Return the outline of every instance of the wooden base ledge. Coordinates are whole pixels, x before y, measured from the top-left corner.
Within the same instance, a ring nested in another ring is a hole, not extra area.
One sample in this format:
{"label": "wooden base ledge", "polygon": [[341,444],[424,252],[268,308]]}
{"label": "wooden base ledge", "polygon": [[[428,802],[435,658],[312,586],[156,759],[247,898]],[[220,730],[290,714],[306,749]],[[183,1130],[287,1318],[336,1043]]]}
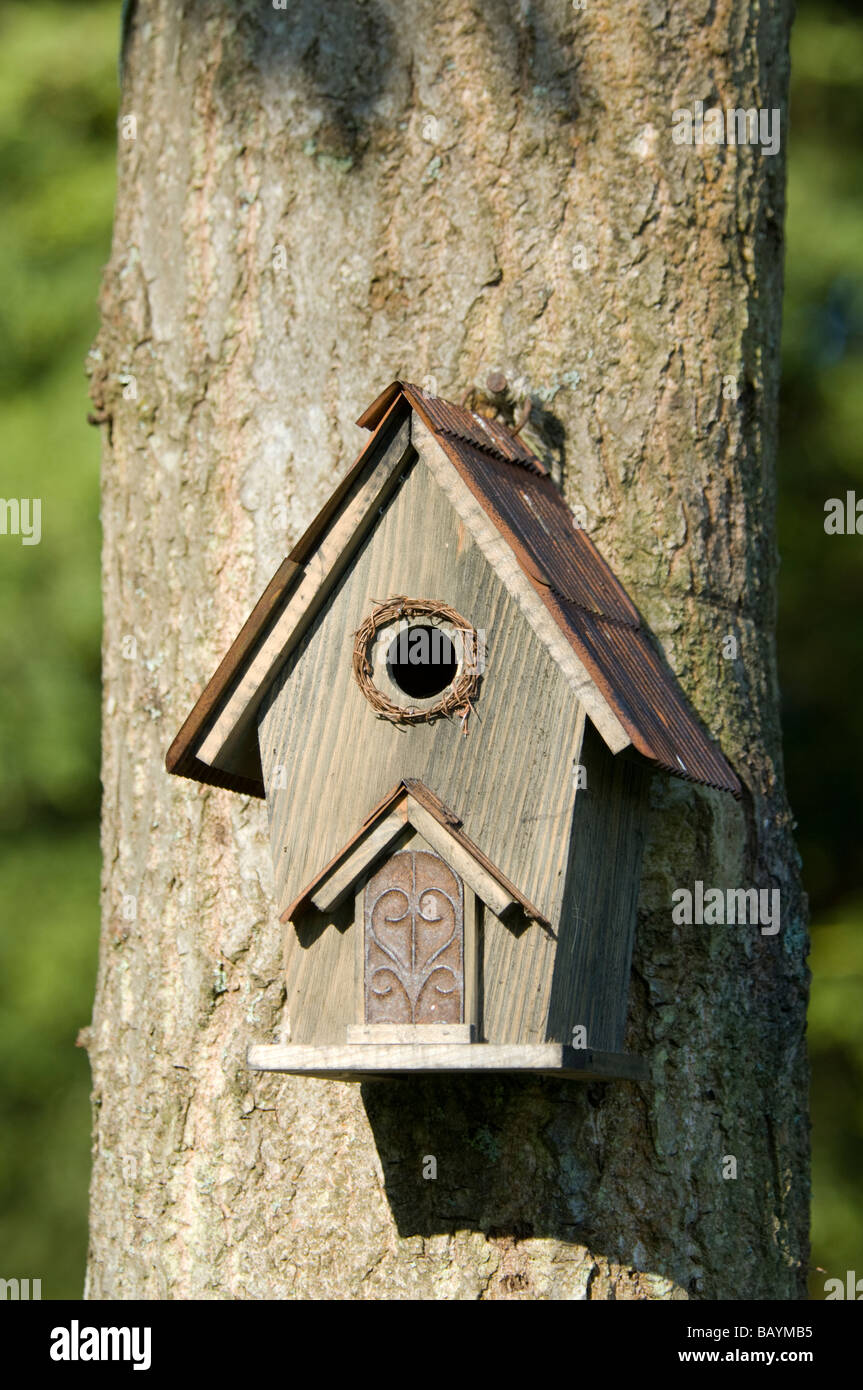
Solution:
{"label": "wooden base ledge", "polygon": [[539,1073],[575,1080],[620,1079],[645,1082],[649,1076],[646,1060],[631,1055],[579,1049],[557,1043],[527,1045],[476,1043],[365,1044],[317,1046],[299,1044],[251,1045],[246,1058],[250,1069],[348,1081],[436,1073]]}

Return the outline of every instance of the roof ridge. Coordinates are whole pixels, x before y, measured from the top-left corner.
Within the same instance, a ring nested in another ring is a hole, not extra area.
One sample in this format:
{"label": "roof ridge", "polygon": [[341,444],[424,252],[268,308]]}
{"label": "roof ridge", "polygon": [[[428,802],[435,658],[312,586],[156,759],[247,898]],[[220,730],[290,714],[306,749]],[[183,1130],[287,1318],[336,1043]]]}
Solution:
{"label": "roof ridge", "polygon": [[516,432],[497,418],[489,419],[464,404],[458,404],[431,393],[411,382],[397,378],[386,388],[357,420],[357,425],[375,431],[400,395],[421,414],[425,424],[435,432],[458,440],[484,452],[497,461],[514,465],[539,476],[550,476],[547,468]]}
{"label": "roof ridge", "polygon": [[451,837],[508,895],[530,919],[547,928],[550,924],[547,918],[465,832],[462,819],[421,779],[402,777],[389,792],[384,795],[365,817],[356,831],[341,846],[334,855],[313,877],[280,915],[282,922],[294,920],[295,915],[307,908],[315,890],[338,866],[347,860],[352,851],[377,822],[390,813],[406,798],[410,798],[436,821]]}
{"label": "roof ridge", "polygon": [[518,457],[510,459],[490,442],[481,442],[474,436],[461,433],[455,428],[442,425],[436,427],[440,432],[469,444],[499,461],[514,467],[520,468],[539,476],[548,476],[547,471],[539,459]]}
{"label": "roof ridge", "polygon": [[[467,406],[450,402],[441,397],[434,396],[411,383],[403,382],[400,387],[410,404],[424,416],[426,425],[434,431],[459,440],[488,454],[496,460],[519,467],[530,473],[548,477],[548,469],[516,433],[498,419],[488,419]],[[505,452],[504,443],[510,452]]]}

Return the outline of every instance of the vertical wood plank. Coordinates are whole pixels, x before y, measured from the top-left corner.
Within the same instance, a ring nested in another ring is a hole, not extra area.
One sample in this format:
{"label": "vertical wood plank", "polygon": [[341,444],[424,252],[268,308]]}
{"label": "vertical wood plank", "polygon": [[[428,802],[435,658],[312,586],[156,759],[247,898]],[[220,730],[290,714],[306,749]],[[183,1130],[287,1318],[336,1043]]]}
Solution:
{"label": "vertical wood plank", "polygon": [[649,769],[630,755],[613,757],[590,724],[584,740],[582,760],[587,772],[587,787],[579,791],[574,813],[570,856],[549,1011],[548,1040],[571,1043],[573,1026],[583,1025],[587,1028],[587,1047],[613,1051],[622,1050],[626,1018],[650,774]]}
{"label": "vertical wood plank", "polygon": [[[366,538],[293,655],[268,700],[259,732],[281,911],[354,833],[372,807],[403,777],[419,777],[462,819],[465,832],[551,921],[561,907],[584,716],[563,676],[421,460],[410,465],[372,532]],[[466,738],[458,721],[438,720],[428,725],[398,726],[377,718],[351,675],[353,634],[375,604],[395,593],[445,600],[486,635],[487,665]],[[485,909],[482,956],[484,1030],[490,1042],[544,1041],[555,939],[534,924],[519,936]],[[312,957],[289,927],[286,947],[295,1000],[314,996],[307,980],[322,978]],[[332,998],[332,981],[325,982],[329,997],[313,1040],[342,1042],[351,1015]],[[347,978],[337,945],[322,938],[327,966]]]}
{"label": "vertical wood plank", "polygon": [[[280,910],[285,906],[354,833],[369,810],[403,776],[419,777],[463,818],[465,832],[546,915],[552,916],[560,900],[581,727],[569,687],[461,523],[423,464],[412,466],[391,502],[291,659],[271,696],[260,726],[261,755],[267,790]],[[375,603],[396,592],[443,599],[487,633],[487,666],[466,739],[458,720],[404,727],[377,718],[353,679],[351,668],[353,634]]]}

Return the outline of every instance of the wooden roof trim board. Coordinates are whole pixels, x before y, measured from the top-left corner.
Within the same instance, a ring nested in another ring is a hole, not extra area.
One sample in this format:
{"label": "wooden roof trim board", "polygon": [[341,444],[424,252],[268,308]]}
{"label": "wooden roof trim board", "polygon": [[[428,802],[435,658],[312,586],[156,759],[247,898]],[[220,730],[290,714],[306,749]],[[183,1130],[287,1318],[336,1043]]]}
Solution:
{"label": "wooden roof trim board", "polygon": [[[634,605],[585,532],[574,530],[571,513],[542,467],[517,436],[467,410],[430,396],[408,383],[393,382],[357,422],[374,431],[366,448],[278,571],[168,751],[168,770],[197,780],[261,796],[264,790],[254,735],[254,715],[275,674],[309,624],[379,508],[414,443],[422,449],[423,458],[574,691],[613,754],[632,744],[645,758],[689,780],[741,794],[739,780],[697,720],[671,672],[654,651]],[[383,476],[360,481],[372,458],[385,459]],[[390,446],[403,425],[407,443],[401,455]]]}
{"label": "wooden roof trim board", "polygon": [[408,382],[398,381],[391,384],[356,422],[359,426],[374,430],[396,400],[403,397],[420,416],[427,427],[434,433],[448,435],[486,451],[503,462],[519,465],[530,473],[548,477],[547,470],[517,435],[495,420],[486,418],[466,408],[432,396]]}
{"label": "wooden roof trim board", "polygon": [[381,447],[369,457],[367,467],[356,473],[353,485],[344,492],[341,506],[330,512],[327,524],[316,530],[314,541],[308,541],[306,555],[293,591],[267,636],[245,667],[198,751],[202,762],[230,767],[231,753],[241,745],[260,703],[287,656],[302,637],[393,490],[412,451],[409,418],[407,414],[374,437]]}
{"label": "wooden roof trim board", "polygon": [[[581,604],[561,594],[552,581],[552,555],[546,572],[540,569],[502,513],[497,496],[483,489],[466,463],[471,453],[461,443],[436,436],[415,422],[412,437],[422,457],[453,505],[555,659],[612,753],[617,753],[630,744],[647,759],[685,779],[740,795],[740,783],[723,756],[701,728],[671,671],[663,666],[631,600],[586,533],[579,531],[577,542],[592,570],[594,602]],[[439,466],[436,444],[446,456],[449,465]],[[552,489],[553,484],[534,479],[530,486]],[[545,610],[545,621],[537,619],[537,599]],[[571,516],[563,498],[558,500],[571,525]],[[512,491],[526,496],[527,482]]]}
{"label": "wooden roof trim board", "polygon": [[547,603],[549,587],[532,566],[523,564],[517,549],[494,522],[469,484],[440,452],[434,435],[422,425],[415,422],[412,435],[417,450],[486,558],[518,605],[530,626],[557,664],[574,694],[584,705],[588,715],[613,753],[621,752],[632,741],[611,705],[596,684]]}
{"label": "wooden roof trim board", "polygon": [[[741,796],[741,783],[716,745],[710,740],[685,698],[673,672],[662,663],[631,599],[584,530],[575,530],[570,510],[547,476],[512,475],[500,463],[509,463],[493,448],[459,428],[448,431],[439,427],[448,410],[464,415],[464,410],[430,398],[407,383],[397,383],[485,516],[505,542],[577,659],[577,668],[587,679],[577,689],[593,722],[614,754],[630,744],[649,760],[683,778]],[[575,578],[590,601],[580,604],[575,594],[559,591]],[[385,392],[363,417],[374,420],[384,401],[397,398]],[[447,486],[446,473],[435,474],[458,510],[457,489]],[[479,531],[477,510],[469,523],[463,506],[460,513],[478,539]],[[644,700],[639,682],[651,688],[652,702]],[[433,467],[434,449],[425,449],[424,460]],[[423,432],[414,425],[413,438],[419,444]],[[488,559],[498,553],[492,544],[486,551]],[[554,654],[556,644],[546,641],[547,648]],[[557,661],[567,673],[567,662]]]}
{"label": "wooden roof trim board", "polygon": [[281,564],[256,604],[243,627],[207,685],[170,746],[166,758],[166,767],[169,772],[203,782],[260,797],[264,796],[263,780],[255,781],[225,773],[202,762],[196,755],[196,749],[211,719],[215,716],[222,694],[236,676],[300,571],[300,566],[287,557]]}
{"label": "wooden roof trim board", "polygon": [[419,779],[406,778],[401,780],[372,810],[356,833],[318,873],[281,915],[281,922],[292,921],[313,906],[322,911],[331,911],[347,896],[362,873],[390,847],[408,824],[412,825],[436,852],[442,855],[496,915],[504,918],[516,907],[531,920],[547,928],[548,920],[463,832],[461,820]]}
{"label": "wooden roof trim board", "polygon": [[[169,770],[217,785],[225,785],[225,776],[235,777],[237,769],[231,767],[231,758],[247,739],[255,713],[286,656],[304,633],[399,478],[410,449],[409,408],[395,406],[391,418],[382,425],[339,488],[339,506],[331,499],[283,564],[288,580],[275,599],[246,624],[244,650],[240,655],[233,647],[199,701],[169,752]],[[263,778],[260,772],[254,795],[264,796]],[[196,756],[196,770],[188,771],[190,749]],[[209,775],[201,775],[200,768],[209,769]]]}
{"label": "wooden roof trim board", "polygon": [[347,498],[356,481],[393,426],[408,415],[409,409],[405,402],[397,401],[385,429],[370,438],[349,471],[287,557],[283,560],[173,741],[166,756],[166,767],[169,772],[208,784],[264,798],[265,792],[262,774],[255,778],[236,776],[196,756],[224,704],[225,697],[235,684],[245,664],[253,657],[283,609],[303,573],[303,564],[326,531],[329,522]]}

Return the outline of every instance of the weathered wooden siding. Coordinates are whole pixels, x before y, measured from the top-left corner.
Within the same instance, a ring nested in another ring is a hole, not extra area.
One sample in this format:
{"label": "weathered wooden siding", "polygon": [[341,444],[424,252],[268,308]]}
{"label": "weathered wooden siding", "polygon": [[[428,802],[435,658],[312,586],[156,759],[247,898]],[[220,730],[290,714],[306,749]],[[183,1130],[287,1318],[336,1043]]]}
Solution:
{"label": "weathered wooden siding", "polygon": [[[556,943],[550,932],[534,925],[517,934],[477,900],[471,890],[465,886],[465,1019],[477,1026],[477,1040],[496,1043],[544,1043]],[[285,960],[287,993],[284,1036],[292,1042],[318,1046],[345,1043],[348,1026],[362,1022],[363,969],[361,920],[364,877],[356,895],[330,916],[315,914],[297,930],[286,926]],[[391,853],[407,847],[424,848],[426,844],[408,828]]]}
{"label": "weathered wooden siding", "polygon": [[[260,725],[261,759],[267,791],[279,910],[283,909],[356,830],[371,808],[404,776],[421,778],[463,820],[465,832],[551,920],[560,906],[583,718],[568,685],[421,461],[408,466],[402,482],[292,657],[269,697]],[[487,666],[467,738],[456,721],[404,727],[377,718],[352,678],[351,659],[354,632],[373,605],[395,593],[443,599],[486,634]],[[508,1017],[503,998],[522,1000],[512,1012],[534,1037],[546,962],[550,969],[549,938],[534,924],[516,939],[506,927],[488,936],[496,990],[489,1001],[488,1023]],[[288,928],[288,974],[297,1026],[320,957],[338,975],[338,928],[333,924],[310,951]],[[333,1001],[320,1009],[321,1028],[342,1027]]]}
{"label": "weathered wooden siding", "polygon": [[[331,914],[312,912],[296,930],[290,923],[285,929],[286,1006],[284,1036],[292,1042],[318,1046],[345,1043],[348,1025],[363,1024],[363,897],[366,880],[383,861],[383,856],[361,878],[350,898]],[[483,974],[476,957],[482,949],[481,909],[471,889],[464,884],[465,1021],[477,1025],[478,978]],[[410,825],[386,853],[386,857],[408,848],[437,853]],[[508,929],[498,922],[500,932]]]}
{"label": "weathered wooden siding", "polygon": [[[569,688],[423,465],[415,462],[372,532],[286,666],[261,720],[260,739],[281,910],[355,831],[371,809],[401,777],[418,777],[463,819],[466,834],[550,917],[559,900],[581,734],[580,723]],[[376,602],[395,593],[444,599],[486,633],[487,668],[466,738],[458,721],[438,720],[428,725],[398,726],[377,718],[352,677],[353,633]],[[274,786],[273,768],[284,769]]]}
{"label": "weathered wooden siding", "polygon": [[355,900],[351,898],[329,917],[319,916],[296,929],[289,925],[285,927],[285,972],[286,994],[283,1034],[288,1041],[315,1045],[345,1041],[347,1025],[362,1021],[357,1009],[357,937],[354,927]]}
{"label": "weathered wooden siding", "polygon": [[253,778],[259,777],[257,722],[269,681],[279,669],[283,651],[296,644],[325,597],[336,584],[397,483],[406,456],[412,457],[409,419],[382,429],[336,512],[317,537],[313,554],[304,562],[291,583],[279,615],[258,646],[201,746],[201,758],[230,774]]}
{"label": "weathered wooden siding", "polygon": [[482,908],[483,967],[482,972],[483,1001],[482,1036],[485,1041],[496,1043],[540,1043],[546,1041],[546,1027],[557,940],[548,929],[533,925],[517,934],[486,907]]}
{"label": "weathered wooden siding", "polygon": [[613,756],[588,722],[580,759],[586,770],[587,785],[579,791],[574,811],[571,846],[549,1009],[547,1040],[570,1043],[575,1025],[587,1027],[586,1047],[616,1051],[622,1049],[626,1018],[650,774],[649,766],[632,754]]}

